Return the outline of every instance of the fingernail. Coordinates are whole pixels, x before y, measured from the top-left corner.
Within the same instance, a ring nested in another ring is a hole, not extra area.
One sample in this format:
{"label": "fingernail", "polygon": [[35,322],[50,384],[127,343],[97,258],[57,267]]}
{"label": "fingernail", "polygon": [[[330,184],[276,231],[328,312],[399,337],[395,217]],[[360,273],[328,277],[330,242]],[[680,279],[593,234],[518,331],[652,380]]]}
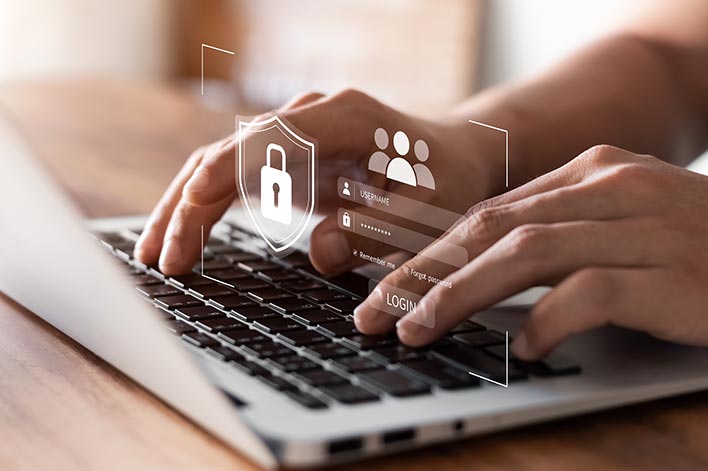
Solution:
{"label": "fingernail", "polygon": [[423,328],[419,323],[410,320],[406,317],[402,318],[396,322],[396,326],[398,335],[402,340],[407,341],[413,340],[417,338]]}
{"label": "fingernail", "polygon": [[369,295],[366,300],[356,307],[353,313],[356,322],[360,325],[365,326],[374,323],[380,316],[380,311],[373,306],[377,306],[377,300],[383,298],[383,294],[380,289],[376,288]]}
{"label": "fingernail", "polygon": [[325,263],[330,269],[338,268],[345,264],[349,261],[351,253],[351,249],[348,241],[344,234],[339,231],[332,231],[322,236],[317,244],[317,251],[321,253]]}
{"label": "fingernail", "polygon": [[526,334],[521,330],[515,337],[510,346],[512,353],[518,357],[523,358],[527,358],[530,352],[528,350],[528,340]]}
{"label": "fingernail", "polygon": [[195,172],[185,185],[184,189],[186,192],[195,193],[201,192],[205,190],[209,187],[210,183],[210,177],[208,171],[203,167],[198,167]]}
{"label": "fingernail", "polygon": [[180,243],[174,238],[170,238],[163,249],[162,254],[160,258],[160,266],[165,266],[165,267],[179,263],[183,258],[183,251]]}

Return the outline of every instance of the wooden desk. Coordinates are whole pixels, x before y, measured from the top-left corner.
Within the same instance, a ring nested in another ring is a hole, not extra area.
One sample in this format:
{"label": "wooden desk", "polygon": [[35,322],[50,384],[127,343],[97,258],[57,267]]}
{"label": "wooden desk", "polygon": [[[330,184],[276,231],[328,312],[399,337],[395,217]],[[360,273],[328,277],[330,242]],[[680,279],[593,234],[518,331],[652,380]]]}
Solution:
{"label": "wooden desk", "polygon": [[[152,469],[256,469],[236,452],[204,432],[79,345],[0,294],[0,469],[76,469],[127,470]],[[105,83],[8,85],[0,89],[0,104],[11,112],[53,172],[89,217],[148,212],[191,149],[227,133],[232,129],[232,116],[207,112],[178,88],[159,85]],[[525,469],[534,470],[589,469],[708,469],[708,393],[701,393],[492,435],[338,468],[353,470],[390,470]]]}

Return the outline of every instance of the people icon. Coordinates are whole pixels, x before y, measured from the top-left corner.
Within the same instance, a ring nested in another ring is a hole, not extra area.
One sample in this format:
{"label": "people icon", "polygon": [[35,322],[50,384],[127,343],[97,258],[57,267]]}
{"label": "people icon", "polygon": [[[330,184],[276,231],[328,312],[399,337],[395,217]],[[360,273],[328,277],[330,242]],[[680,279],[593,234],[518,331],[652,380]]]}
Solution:
{"label": "people icon", "polygon": [[413,152],[418,162],[412,166],[405,157],[410,152],[410,142],[408,136],[402,131],[397,131],[393,137],[393,147],[397,155],[392,160],[385,151],[389,145],[389,136],[385,129],[379,127],[374,134],[374,141],[378,149],[369,157],[368,170],[383,174],[389,179],[413,186],[420,186],[435,190],[435,181],[431,171],[424,163],[429,157],[429,149],[427,143],[421,139],[417,140],[413,147]]}
{"label": "people icon", "polygon": [[351,196],[351,193],[349,187],[349,182],[347,181],[345,181],[343,187],[342,193],[346,196]]}

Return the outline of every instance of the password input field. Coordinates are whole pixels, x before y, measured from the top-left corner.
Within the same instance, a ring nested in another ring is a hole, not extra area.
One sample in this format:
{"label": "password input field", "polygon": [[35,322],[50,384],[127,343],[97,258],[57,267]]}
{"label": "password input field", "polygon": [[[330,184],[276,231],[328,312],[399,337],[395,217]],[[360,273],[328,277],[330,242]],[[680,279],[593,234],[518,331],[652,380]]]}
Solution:
{"label": "password input field", "polygon": [[464,216],[458,213],[434,206],[420,201],[359,182],[339,177],[337,187],[340,198],[366,206],[440,230],[446,231]]}
{"label": "password input field", "polygon": [[[459,245],[431,237],[350,209],[339,208],[338,213],[339,228],[357,234],[415,254],[420,254],[454,267],[461,268],[468,262],[468,253],[466,249]],[[435,241],[434,249],[423,250]]]}

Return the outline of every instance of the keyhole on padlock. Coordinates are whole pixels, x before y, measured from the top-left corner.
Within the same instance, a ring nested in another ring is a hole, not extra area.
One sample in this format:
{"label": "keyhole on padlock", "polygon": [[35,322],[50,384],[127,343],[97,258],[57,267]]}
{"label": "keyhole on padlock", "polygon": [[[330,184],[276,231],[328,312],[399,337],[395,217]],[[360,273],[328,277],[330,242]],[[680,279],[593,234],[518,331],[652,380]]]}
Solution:
{"label": "keyhole on padlock", "polygon": [[274,202],[274,207],[278,208],[278,194],[280,189],[278,183],[273,183],[272,190],[273,188]]}

